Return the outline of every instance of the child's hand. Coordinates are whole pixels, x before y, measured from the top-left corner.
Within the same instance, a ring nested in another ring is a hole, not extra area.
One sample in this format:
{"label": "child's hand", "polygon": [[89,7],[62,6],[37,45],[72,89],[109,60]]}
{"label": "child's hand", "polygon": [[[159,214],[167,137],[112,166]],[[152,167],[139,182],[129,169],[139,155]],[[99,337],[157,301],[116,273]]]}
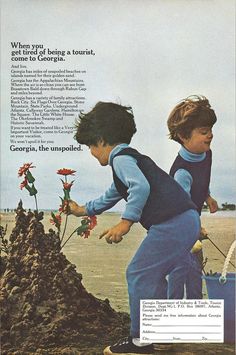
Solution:
{"label": "child's hand", "polygon": [[218,209],[218,205],[216,200],[214,199],[209,195],[206,200],[206,202],[209,208],[210,212],[211,213],[215,213]]}
{"label": "child's hand", "polygon": [[78,217],[87,215],[87,212],[84,206],[79,206],[75,201],[71,200],[64,201],[63,212],[68,215],[70,214],[74,214],[73,215]]}
{"label": "child's hand", "polygon": [[114,243],[118,243],[123,239],[122,236],[128,233],[133,223],[132,221],[126,220],[124,219],[116,225],[109,229],[104,231],[99,237],[99,239],[105,237],[107,243],[112,244],[114,241]]}
{"label": "child's hand", "polygon": [[201,240],[208,239],[208,234],[205,228],[201,227],[200,236],[199,240],[200,239]]}

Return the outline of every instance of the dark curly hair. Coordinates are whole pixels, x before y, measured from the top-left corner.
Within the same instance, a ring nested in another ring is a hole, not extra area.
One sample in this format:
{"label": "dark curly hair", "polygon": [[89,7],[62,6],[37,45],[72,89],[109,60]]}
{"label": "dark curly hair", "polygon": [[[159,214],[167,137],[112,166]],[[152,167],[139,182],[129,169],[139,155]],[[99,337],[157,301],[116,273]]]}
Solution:
{"label": "dark curly hair", "polygon": [[203,96],[194,95],[188,97],[177,104],[170,114],[167,123],[170,134],[169,135],[170,139],[172,139],[182,144],[182,142],[179,136],[181,136],[186,139],[191,137],[193,129],[201,127],[212,127],[217,120],[217,118],[214,111],[211,107],[207,98]]}
{"label": "dark curly hair", "polygon": [[130,143],[132,137],[136,131],[136,126],[134,120],[133,112],[131,107],[127,107],[117,104],[110,102],[98,102],[95,106],[90,112],[86,113],[80,113],[79,118],[76,123],[76,130],[75,138],[78,143],[88,145],[86,146],[94,145],[96,146],[99,142],[99,141],[103,140],[105,144],[113,145],[119,143]]}

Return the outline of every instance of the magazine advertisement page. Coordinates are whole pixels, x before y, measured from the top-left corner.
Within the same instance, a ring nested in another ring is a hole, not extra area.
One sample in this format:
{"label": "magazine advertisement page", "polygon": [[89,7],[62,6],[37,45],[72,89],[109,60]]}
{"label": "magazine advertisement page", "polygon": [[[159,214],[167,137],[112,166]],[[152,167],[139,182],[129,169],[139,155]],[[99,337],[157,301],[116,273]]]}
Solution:
{"label": "magazine advertisement page", "polygon": [[141,354],[233,354],[235,339],[235,180],[234,107],[235,103],[234,42],[235,1],[171,0],[47,0],[1,0],[1,168],[0,215],[1,335],[1,354],[76,354],[80,355]]}

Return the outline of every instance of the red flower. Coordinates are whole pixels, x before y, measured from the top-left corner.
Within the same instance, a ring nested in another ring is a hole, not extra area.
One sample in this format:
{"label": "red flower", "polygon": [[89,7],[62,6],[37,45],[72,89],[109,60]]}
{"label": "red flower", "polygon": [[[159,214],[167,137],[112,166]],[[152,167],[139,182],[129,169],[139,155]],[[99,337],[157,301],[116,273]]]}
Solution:
{"label": "red flower", "polygon": [[67,200],[63,200],[63,198],[61,202],[63,203],[59,206],[58,212],[59,210],[60,214],[63,212],[64,212],[68,209],[69,205],[68,207],[69,204]]}
{"label": "red flower", "polygon": [[91,217],[85,216],[87,217],[83,217],[82,219],[87,221],[88,223],[88,230],[92,230],[97,224],[97,217],[95,216],[89,216]]}
{"label": "red flower", "polygon": [[63,169],[59,169],[57,172],[57,174],[66,176],[69,175],[74,175],[75,172],[77,172],[71,169],[61,168]]}
{"label": "red flower", "polygon": [[26,178],[25,178],[21,184],[20,183],[20,188],[21,190],[27,186],[28,182]]}
{"label": "red flower", "polygon": [[60,213],[61,215],[61,213],[66,211],[67,210],[68,202],[67,200],[62,200],[62,204],[60,205],[58,210]]}
{"label": "red flower", "polygon": [[63,182],[63,187],[65,190],[69,190],[69,192],[72,186],[74,181],[70,182],[72,183]]}
{"label": "red flower", "polygon": [[36,166],[32,166],[33,163],[26,163],[21,167],[20,167],[18,171],[18,175],[19,177],[23,175],[24,174],[28,173],[27,172],[30,168],[34,168]]}
{"label": "red flower", "polygon": [[59,214],[55,215],[54,214],[54,219],[50,219],[50,223],[54,225],[56,224],[61,225],[62,219],[61,215]]}
{"label": "red flower", "polygon": [[92,216],[88,218],[90,219],[90,221],[89,225],[89,229],[92,230],[97,224],[97,217],[96,216]]}
{"label": "red flower", "polygon": [[86,239],[87,238],[90,236],[90,230],[86,230],[88,231],[84,231],[81,235],[82,237]]}
{"label": "red flower", "polygon": [[77,234],[84,238],[88,238],[90,235],[91,230],[97,225],[97,217],[95,216],[90,217],[88,216],[84,216],[86,217],[82,217],[81,225],[77,230]]}
{"label": "red flower", "polygon": [[61,204],[58,210],[61,214],[64,210],[64,208]]}

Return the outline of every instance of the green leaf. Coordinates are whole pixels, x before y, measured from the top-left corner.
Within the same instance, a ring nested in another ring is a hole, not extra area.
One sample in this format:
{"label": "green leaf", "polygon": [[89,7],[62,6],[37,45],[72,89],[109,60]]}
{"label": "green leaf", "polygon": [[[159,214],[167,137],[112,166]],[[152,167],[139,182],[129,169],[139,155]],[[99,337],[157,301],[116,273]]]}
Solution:
{"label": "green leaf", "polygon": [[54,222],[56,221],[56,218],[54,212],[51,212],[51,216]]}
{"label": "green leaf", "polygon": [[30,196],[32,196],[36,195],[38,191],[37,190],[34,185],[34,183],[31,187],[27,184],[25,187],[29,192]]}
{"label": "green leaf", "polygon": [[26,177],[29,183],[33,183],[35,180],[35,179],[29,170],[28,170],[26,174]]}
{"label": "green leaf", "polygon": [[70,200],[70,197],[69,190],[63,189],[64,193],[64,199],[66,200]]}
{"label": "green leaf", "polygon": [[54,213],[55,212],[51,212],[51,216],[54,222],[57,229],[60,229],[60,225],[57,218],[56,217]]}
{"label": "green leaf", "polygon": [[26,189],[30,192],[31,192],[31,188],[28,184],[25,186],[25,190]]}
{"label": "green leaf", "polygon": [[30,196],[32,196],[36,195],[38,191],[37,190],[34,185],[33,183],[32,185],[30,193]]}
{"label": "green leaf", "polygon": [[81,221],[81,225],[86,225],[86,227],[89,223],[90,222],[86,219],[82,219]]}
{"label": "green leaf", "polygon": [[79,235],[84,232],[88,230],[86,229],[88,229],[86,225],[82,225],[78,227],[76,231],[77,233],[77,235]]}
{"label": "green leaf", "polygon": [[59,197],[61,200],[62,206],[64,204],[64,200],[60,195]]}

